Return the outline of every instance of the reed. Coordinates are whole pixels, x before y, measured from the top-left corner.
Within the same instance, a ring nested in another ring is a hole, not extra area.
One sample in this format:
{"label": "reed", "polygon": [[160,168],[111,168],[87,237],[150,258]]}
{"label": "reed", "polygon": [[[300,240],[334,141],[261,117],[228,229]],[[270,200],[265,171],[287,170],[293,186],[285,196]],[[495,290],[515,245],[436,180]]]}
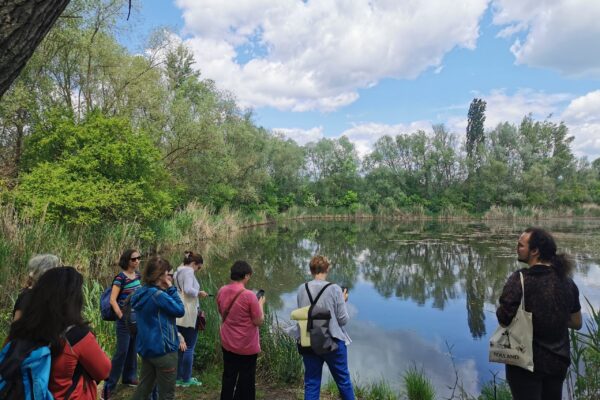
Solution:
{"label": "reed", "polygon": [[581,331],[570,330],[572,364],[567,379],[567,384],[569,392],[575,400],[596,400],[600,399],[600,312],[594,308],[589,300],[585,298],[591,316],[585,322],[585,329]]}
{"label": "reed", "polygon": [[404,372],[403,379],[406,395],[409,400],[433,400],[435,397],[435,390],[430,380],[426,376],[423,371],[415,367],[417,366],[413,366]]}

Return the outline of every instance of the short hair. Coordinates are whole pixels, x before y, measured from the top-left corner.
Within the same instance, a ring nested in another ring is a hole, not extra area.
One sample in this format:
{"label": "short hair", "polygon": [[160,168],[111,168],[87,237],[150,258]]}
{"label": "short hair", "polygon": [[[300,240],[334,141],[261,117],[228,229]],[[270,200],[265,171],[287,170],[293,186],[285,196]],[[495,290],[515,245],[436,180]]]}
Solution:
{"label": "short hair", "polygon": [[246,275],[253,273],[252,268],[248,262],[241,260],[237,260],[239,261],[235,261],[231,268],[230,273],[230,279],[234,281],[240,281],[244,279]]}
{"label": "short hair", "polygon": [[59,257],[53,254],[40,254],[32,257],[29,261],[27,267],[28,267],[30,282],[31,285],[35,284],[41,276],[47,271],[51,269],[56,268],[61,266],[61,261]]}
{"label": "short hair", "polygon": [[119,265],[121,269],[125,270],[128,268],[132,253],[140,252],[135,249],[126,249],[121,255],[118,264]]}
{"label": "short hair", "polygon": [[144,269],[142,279],[145,284],[155,284],[162,275],[166,272],[171,271],[172,267],[169,261],[159,256],[154,256],[148,260]]}
{"label": "short hair", "polygon": [[193,264],[191,263],[203,264],[203,259],[202,255],[195,253],[191,251],[185,251],[184,254],[183,264],[186,265]]}
{"label": "short hair", "polygon": [[319,255],[314,255],[309,262],[309,266],[311,274],[314,275],[321,273],[327,273],[330,265],[330,262],[327,257]]}

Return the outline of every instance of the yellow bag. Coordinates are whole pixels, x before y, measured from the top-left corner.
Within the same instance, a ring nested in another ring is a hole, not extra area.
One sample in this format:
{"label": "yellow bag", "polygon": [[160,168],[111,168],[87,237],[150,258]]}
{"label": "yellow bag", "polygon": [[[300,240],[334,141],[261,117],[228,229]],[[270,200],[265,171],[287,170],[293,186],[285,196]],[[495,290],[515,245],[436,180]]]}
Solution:
{"label": "yellow bag", "polygon": [[307,329],[308,323],[308,313],[311,306],[306,306],[293,310],[290,319],[298,321],[300,332],[300,345],[303,347],[310,347],[311,345],[310,338],[310,334]]}

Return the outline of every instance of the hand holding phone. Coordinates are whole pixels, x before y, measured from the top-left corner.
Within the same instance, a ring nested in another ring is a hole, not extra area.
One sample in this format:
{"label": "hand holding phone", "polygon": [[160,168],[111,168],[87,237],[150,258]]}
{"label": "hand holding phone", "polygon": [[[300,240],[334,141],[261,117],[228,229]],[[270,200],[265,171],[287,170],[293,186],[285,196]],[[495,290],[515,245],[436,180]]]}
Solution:
{"label": "hand holding phone", "polygon": [[256,294],[258,300],[259,299],[260,300],[265,294],[265,290],[261,289],[260,288]]}

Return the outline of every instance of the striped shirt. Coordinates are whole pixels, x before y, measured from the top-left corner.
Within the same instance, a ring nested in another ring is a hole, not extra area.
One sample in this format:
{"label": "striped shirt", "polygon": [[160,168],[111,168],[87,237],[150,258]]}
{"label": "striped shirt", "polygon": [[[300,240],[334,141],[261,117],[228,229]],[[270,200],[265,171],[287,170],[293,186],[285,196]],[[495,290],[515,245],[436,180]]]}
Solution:
{"label": "striped shirt", "polygon": [[140,278],[141,278],[140,273],[136,270],[134,279],[130,279],[124,272],[120,272],[114,279],[113,284],[117,286],[121,289],[117,298],[117,302],[121,307],[127,297],[138,289],[141,285]]}

